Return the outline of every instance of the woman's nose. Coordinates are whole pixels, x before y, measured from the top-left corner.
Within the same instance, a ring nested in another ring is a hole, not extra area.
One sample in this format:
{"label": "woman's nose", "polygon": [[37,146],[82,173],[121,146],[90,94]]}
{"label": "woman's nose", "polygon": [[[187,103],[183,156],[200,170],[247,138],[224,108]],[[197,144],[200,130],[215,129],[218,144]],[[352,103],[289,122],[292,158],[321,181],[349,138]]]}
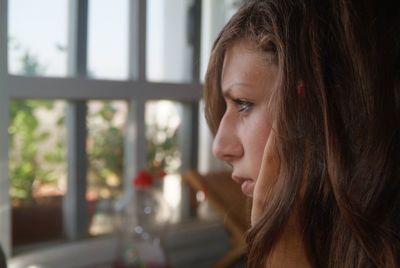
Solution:
{"label": "woman's nose", "polygon": [[229,163],[242,156],[243,154],[243,148],[234,126],[233,122],[230,122],[229,117],[224,116],[221,121],[216,135],[214,139],[213,146],[213,154],[218,158]]}

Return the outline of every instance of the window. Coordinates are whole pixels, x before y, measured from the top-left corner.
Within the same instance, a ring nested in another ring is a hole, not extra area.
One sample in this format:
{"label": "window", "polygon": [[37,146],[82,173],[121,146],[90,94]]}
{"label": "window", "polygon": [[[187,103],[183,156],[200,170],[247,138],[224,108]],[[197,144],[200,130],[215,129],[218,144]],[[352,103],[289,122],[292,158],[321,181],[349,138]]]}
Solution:
{"label": "window", "polygon": [[128,78],[128,12],[129,0],[113,0],[111,7],[109,1],[105,0],[89,0],[88,28],[88,62],[87,73],[90,78],[114,79],[121,80]]}
{"label": "window", "polygon": [[14,74],[36,76],[67,76],[67,35],[68,29],[67,25],[68,11],[68,0],[62,0],[55,1],[49,0],[39,0],[35,1],[23,0],[10,0],[9,3],[8,51],[9,63],[9,73]]}
{"label": "window", "polygon": [[65,102],[59,101],[27,100],[12,100],[11,105],[11,117],[9,129],[9,139],[10,143],[9,158],[10,193],[12,206],[12,241],[15,248],[25,245],[52,240],[58,240],[63,238],[62,199],[66,191],[66,153],[64,117]]}
{"label": "window", "polygon": [[88,165],[86,195],[89,230],[89,235],[98,235],[112,232],[114,229],[113,205],[121,196],[123,189],[123,182],[124,128],[127,117],[127,103],[124,101],[106,100],[108,101],[88,101],[87,124],[88,132],[86,144],[87,148]]}
{"label": "window", "polygon": [[156,82],[168,81],[169,82],[190,82],[192,78],[192,72],[193,50],[192,45],[193,39],[190,26],[190,20],[193,4],[193,0],[171,0],[167,1],[161,0],[147,0],[147,30],[146,55],[147,61],[146,76],[148,80]]}
{"label": "window", "polygon": [[[142,168],[164,168],[170,173],[160,186],[164,191],[165,197],[176,209],[175,220],[183,218],[190,214],[184,204],[188,203],[178,174],[187,168],[196,166],[197,161],[198,123],[199,101],[201,97],[200,70],[200,20],[202,0],[173,0],[166,4],[160,0],[136,1],[120,0],[111,2],[102,0],[36,0],[0,0],[0,110],[0,213],[0,241],[8,256],[13,257],[16,265],[26,266],[47,256],[43,253],[61,248],[71,250],[70,244],[95,243],[89,241],[102,241],[100,247],[107,251],[112,243],[101,235],[111,232],[111,201],[125,193],[133,176]],[[18,244],[11,234],[12,204],[8,200],[8,196],[44,196],[48,199],[51,193],[59,198],[60,232],[52,237]],[[17,161],[26,141],[16,137],[22,132],[13,125],[17,117],[14,110],[7,110],[8,104],[19,112],[27,105],[25,112],[36,119],[36,139],[32,143],[37,151],[36,157],[40,160],[41,178],[28,190],[36,193],[23,193],[8,178],[7,174],[13,175],[17,165],[30,161]],[[18,259],[19,254],[27,254],[31,257]],[[167,116],[163,119],[157,119],[156,113]],[[81,260],[81,264],[88,264],[88,260]],[[18,245],[30,245],[23,249]]]}
{"label": "window", "polygon": [[182,192],[181,179],[179,173],[182,167],[182,149],[180,145],[183,133],[182,123],[184,107],[181,103],[165,100],[153,100],[146,103],[146,115],[145,113],[146,127],[147,153],[148,168],[155,172],[163,171],[169,174],[162,179],[159,184],[163,191],[165,199],[171,207],[172,213],[172,222],[178,222],[182,217],[182,212],[180,202],[182,199]]}

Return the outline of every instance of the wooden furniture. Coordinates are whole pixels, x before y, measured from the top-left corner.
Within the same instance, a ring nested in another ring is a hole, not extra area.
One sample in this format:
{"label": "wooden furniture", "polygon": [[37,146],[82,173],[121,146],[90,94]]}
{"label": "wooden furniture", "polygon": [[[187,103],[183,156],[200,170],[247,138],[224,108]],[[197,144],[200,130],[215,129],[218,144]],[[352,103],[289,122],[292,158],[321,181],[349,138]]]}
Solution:
{"label": "wooden furniture", "polygon": [[7,267],[5,254],[4,253],[1,247],[1,244],[0,246],[0,268],[5,268]]}
{"label": "wooden furniture", "polygon": [[194,170],[189,170],[183,175],[183,179],[195,190],[204,192],[205,195],[209,202],[221,216],[224,224],[231,234],[231,249],[215,264],[214,268],[228,268],[240,258],[245,256],[245,234],[250,225],[250,200],[242,192],[239,185],[232,180],[230,172],[218,172],[202,175]]}

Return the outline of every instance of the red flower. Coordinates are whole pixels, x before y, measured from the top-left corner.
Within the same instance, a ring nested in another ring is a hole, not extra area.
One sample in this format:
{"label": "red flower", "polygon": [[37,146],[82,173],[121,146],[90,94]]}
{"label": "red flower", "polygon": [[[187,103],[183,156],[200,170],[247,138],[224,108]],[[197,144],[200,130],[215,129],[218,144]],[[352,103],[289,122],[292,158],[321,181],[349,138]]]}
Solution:
{"label": "red flower", "polygon": [[157,173],[153,173],[153,174],[145,170],[141,170],[136,177],[134,177],[133,181],[133,185],[136,186],[142,187],[151,186],[153,183],[154,179],[163,177],[167,174],[163,171]]}

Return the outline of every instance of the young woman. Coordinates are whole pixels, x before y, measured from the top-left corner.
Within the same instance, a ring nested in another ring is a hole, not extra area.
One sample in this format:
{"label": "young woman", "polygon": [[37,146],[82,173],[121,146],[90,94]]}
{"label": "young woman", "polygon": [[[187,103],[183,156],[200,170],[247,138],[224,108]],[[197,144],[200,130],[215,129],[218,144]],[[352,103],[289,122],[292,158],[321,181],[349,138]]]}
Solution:
{"label": "young woman", "polygon": [[302,0],[250,0],[245,3],[224,28],[215,42],[207,71],[205,85],[205,107],[207,120],[215,138],[213,149],[215,155],[233,167],[232,179],[241,184],[242,191],[253,199],[251,226],[248,236],[248,267],[400,267],[400,37],[400,11],[396,1],[364,1],[338,0],[320,1]]}

